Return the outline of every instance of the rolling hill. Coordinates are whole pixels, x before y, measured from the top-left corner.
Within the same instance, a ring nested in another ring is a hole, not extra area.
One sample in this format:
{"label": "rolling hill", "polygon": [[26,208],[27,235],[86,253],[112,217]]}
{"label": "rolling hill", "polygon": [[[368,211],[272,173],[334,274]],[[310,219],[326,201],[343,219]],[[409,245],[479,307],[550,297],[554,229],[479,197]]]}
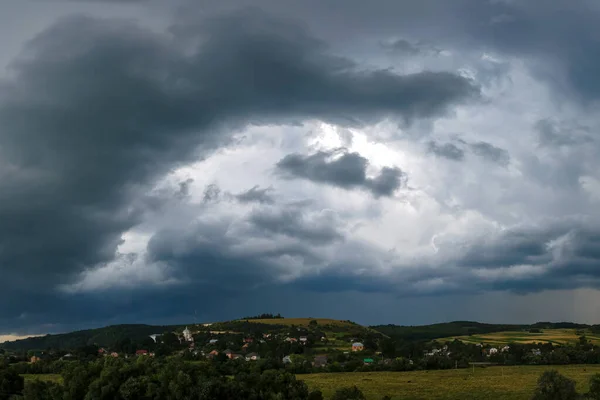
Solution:
{"label": "rolling hill", "polygon": [[90,329],[60,334],[50,334],[43,336],[29,338],[0,344],[0,347],[8,350],[45,350],[50,348],[55,349],[72,349],[88,345],[109,346],[120,340],[128,338],[133,341],[140,341],[153,334],[176,330],[180,326],[156,326],[140,324],[130,324],[126,325],[117,325],[94,329]]}

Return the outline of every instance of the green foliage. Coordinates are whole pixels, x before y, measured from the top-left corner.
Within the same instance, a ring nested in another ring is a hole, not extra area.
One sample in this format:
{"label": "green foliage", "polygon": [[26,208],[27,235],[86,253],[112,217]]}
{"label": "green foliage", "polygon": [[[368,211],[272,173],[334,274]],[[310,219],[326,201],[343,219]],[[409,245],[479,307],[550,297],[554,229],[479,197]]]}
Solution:
{"label": "green foliage", "polygon": [[532,398],[534,400],[574,400],[578,398],[578,395],[575,388],[575,381],[564,376],[554,369],[543,373],[538,380],[536,389]]}
{"label": "green foliage", "polygon": [[62,400],[63,391],[62,386],[54,382],[44,381],[37,379],[31,381],[26,383],[24,388],[23,395],[24,400]]}
{"label": "green foliage", "polygon": [[8,368],[4,368],[0,370],[0,400],[5,400],[10,398],[15,395],[19,395],[22,393],[24,386],[24,378],[22,377],[13,370]]}
{"label": "green foliage", "polygon": [[146,339],[150,335],[167,331],[179,330],[180,326],[154,326],[138,324],[131,324],[129,325],[118,325],[95,329],[78,331],[64,334],[48,335],[39,337],[35,337],[9,342],[3,343],[2,347],[7,350],[19,350],[23,351],[32,350],[61,349],[75,349],[90,345],[96,345],[102,347],[107,347],[112,346],[121,341],[138,342]]}
{"label": "green foliage", "polygon": [[284,317],[279,314],[279,313],[275,315],[274,314],[266,313],[264,314],[260,314],[255,316],[251,316],[242,318],[244,320],[263,319],[283,319]]}
{"label": "green foliage", "polygon": [[347,387],[338,389],[334,394],[330,400],[366,400],[366,398],[360,389],[355,386],[351,387]]}
{"label": "green foliage", "polygon": [[308,397],[307,400],[325,400],[321,391],[317,389],[316,389],[310,392]]}
{"label": "green foliage", "polygon": [[600,374],[596,373],[590,378],[589,383],[589,392],[587,396],[588,398],[596,400],[600,400]]}

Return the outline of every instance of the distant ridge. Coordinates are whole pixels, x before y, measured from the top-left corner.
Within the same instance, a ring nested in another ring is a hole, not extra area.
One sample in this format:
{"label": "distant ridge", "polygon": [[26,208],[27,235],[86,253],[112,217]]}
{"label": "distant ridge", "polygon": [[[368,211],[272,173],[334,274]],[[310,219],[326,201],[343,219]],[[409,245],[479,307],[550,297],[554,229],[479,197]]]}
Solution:
{"label": "distant ridge", "polygon": [[180,325],[157,325],[135,324],[123,324],[121,325],[114,325],[101,328],[83,330],[60,334],[49,334],[44,336],[32,337],[0,344],[0,347],[8,350],[36,350],[77,348],[88,345],[109,346],[120,340],[128,338],[134,341],[138,341],[148,337],[150,335],[178,329]]}

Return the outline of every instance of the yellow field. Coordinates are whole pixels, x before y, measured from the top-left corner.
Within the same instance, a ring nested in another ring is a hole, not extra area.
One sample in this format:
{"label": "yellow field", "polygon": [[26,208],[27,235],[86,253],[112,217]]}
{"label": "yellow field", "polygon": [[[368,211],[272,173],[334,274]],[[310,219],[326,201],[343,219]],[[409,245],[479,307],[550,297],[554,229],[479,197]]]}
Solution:
{"label": "yellow field", "polygon": [[569,366],[523,366],[476,368],[474,374],[471,369],[448,370],[440,371],[394,372],[342,373],[330,373],[298,375],[297,378],[306,382],[310,389],[320,389],[328,400],[337,388],[356,385],[366,395],[368,400],[379,400],[386,395],[398,400],[426,400],[430,399],[453,400],[474,400],[489,399],[512,400],[527,400],[531,398],[538,378],[545,370],[556,369],[562,374],[576,380],[579,393],[587,393],[589,377],[596,373],[600,373],[600,366],[592,365],[573,365]]}
{"label": "yellow field", "polygon": [[250,322],[267,324],[280,325],[287,325],[308,326],[311,320],[316,320],[319,325],[349,326],[355,326],[347,322],[333,319],[317,318],[280,318],[275,319],[253,319],[247,320]]}
{"label": "yellow field", "polygon": [[[441,342],[450,341],[457,339],[467,343],[481,343],[495,345],[503,345],[511,343],[537,343],[572,344],[578,342],[579,336],[574,329],[542,329],[540,333],[530,333],[526,331],[508,331],[485,334],[480,334],[468,336],[459,336],[436,339]],[[588,340],[595,344],[600,344],[600,336],[595,335],[586,330],[585,335]]]}

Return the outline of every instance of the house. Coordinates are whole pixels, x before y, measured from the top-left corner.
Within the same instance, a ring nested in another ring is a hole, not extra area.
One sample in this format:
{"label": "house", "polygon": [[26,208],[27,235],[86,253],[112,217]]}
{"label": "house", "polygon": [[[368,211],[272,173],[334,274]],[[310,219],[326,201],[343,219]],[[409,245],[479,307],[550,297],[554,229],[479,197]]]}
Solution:
{"label": "house", "polygon": [[508,352],[510,350],[510,346],[507,345],[501,348],[501,352]]}
{"label": "house", "polygon": [[536,356],[540,356],[541,354],[541,353],[540,349],[532,349],[532,354]]}
{"label": "house", "polygon": [[488,354],[491,355],[493,355],[498,353],[498,349],[496,348],[491,348],[488,350]]}
{"label": "house", "polygon": [[106,354],[106,350],[103,348],[99,348],[98,351],[98,355],[104,355]]}
{"label": "house", "polygon": [[290,343],[294,343],[298,341],[296,338],[291,337],[287,337],[285,340],[285,341]]}
{"label": "house", "polygon": [[211,339],[210,341],[209,339],[209,344],[213,345],[217,343],[218,341],[218,339]]}
{"label": "house", "polygon": [[245,359],[243,355],[239,354],[232,354],[230,358],[231,359],[235,360],[240,359],[244,360]]}
{"label": "house", "polygon": [[430,351],[425,350],[424,352],[424,356],[432,356],[436,355],[442,351],[438,349],[435,349],[435,348]]}
{"label": "house", "polygon": [[308,337],[306,336],[300,336],[299,340],[302,344],[306,344],[308,340]]}
{"label": "house", "polygon": [[253,343],[254,339],[250,337],[246,338],[244,338],[244,343]]}
{"label": "house", "polygon": [[313,366],[316,367],[324,367],[326,366],[328,361],[328,357],[325,355],[319,355],[314,357]]}
{"label": "house", "polygon": [[266,339],[271,338],[272,334],[270,333],[263,333],[263,338],[265,338]]}
{"label": "house", "polygon": [[354,352],[363,351],[364,349],[364,344],[360,342],[354,342],[352,345],[352,351]]}
{"label": "house", "polygon": [[41,361],[41,358],[35,355],[31,357],[30,360],[31,363],[35,363]]}
{"label": "house", "polygon": [[282,360],[283,364],[291,364],[292,362],[292,360],[290,356],[284,356]]}
{"label": "house", "polygon": [[192,332],[189,330],[187,326],[186,327],[183,331],[183,334],[184,340],[188,342],[192,342],[193,340]]}
{"label": "house", "polygon": [[232,359],[233,355],[233,354],[232,350],[228,349],[225,349],[223,353],[230,359]]}
{"label": "house", "polygon": [[249,361],[255,361],[260,359],[260,356],[256,353],[250,353],[246,355],[246,360]]}
{"label": "house", "polygon": [[136,353],[137,356],[147,356],[148,354],[148,350],[143,350],[144,349],[140,350],[137,350]]}
{"label": "house", "polygon": [[247,343],[242,346],[242,347],[245,351],[249,346],[249,344]]}
{"label": "house", "polygon": [[114,358],[118,358],[119,356],[120,355],[116,352],[113,352],[109,355]]}
{"label": "house", "polygon": [[159,336],[160,338],[161,334],[152,334],[154,335],[149,335],[150,338],[156,343],[157,343],[157,340]]}
{"label": "house", "polygon": [[364,365],[372,365],[374,361],[372,358],[365,358],[363,361]]}
{"label": "house", "polygon": [[66,360],[71,360],[75,358],[71,353],[69,353],[65,354],[65,355],[61,357],[61,359]]}

